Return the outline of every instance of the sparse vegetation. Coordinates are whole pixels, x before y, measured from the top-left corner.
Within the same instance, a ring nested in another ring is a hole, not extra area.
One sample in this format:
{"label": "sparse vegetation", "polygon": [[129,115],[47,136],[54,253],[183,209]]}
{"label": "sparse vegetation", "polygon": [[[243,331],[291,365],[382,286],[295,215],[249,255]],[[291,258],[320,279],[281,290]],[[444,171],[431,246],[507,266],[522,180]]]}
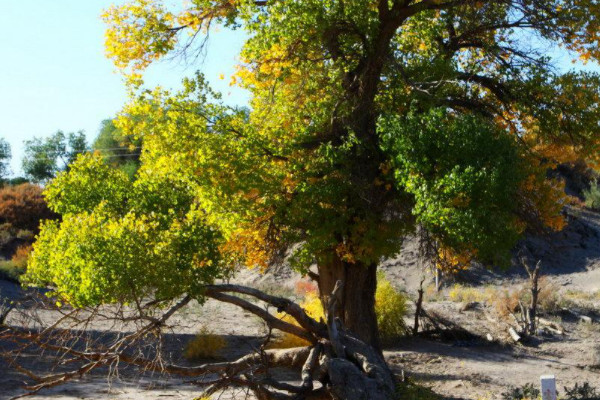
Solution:
{"label": "sparse vegetation", "polygon": [[221,336],[215,334],[204,328],[186,345],[184,352],[184,357],[189,361],[195,361],[209,359],[215,359],[220,358],[222,354],[222,350],[226,347],[227,343],[225,339]]}
{"label": "sparse vegetation", "polygon": [[[403,335],[408,331],[404,320],[407,311],[406,302],[406,296],[392,286],[391,282],[385,278],[382,273],[378,277],[375,308],[379,330],[381,338],[384,342],[388,342]],[[304,299],[300,304],[309,316],[317,320],[325,320],[325,315],[320,298],[317,294],[316,287],[312,288],[301,284],[301,289],[306,292]],[[308,342],[291,334],[285,333],[282,336],[275,339],[269,345],[270,348],[291,348],[295,347],[306,346]],[[279,317],[283,320],[297,325],[296,321],[288,315],[282,314]]]}
{"label": "sparse vegetation", "polygon": [[600,210],[600,187],[597,181],[591,184],[589,189],[583,191],[584,201],[585,205],[590,208],[594,210]]}
{"label": "sparse vegetation", "polygon": [[396,395],[396,399],[401,400],[441,400],[445,397],[439,395],[429,388],[415,383],[408,379],[404,382],[402,382],[397,385]]}

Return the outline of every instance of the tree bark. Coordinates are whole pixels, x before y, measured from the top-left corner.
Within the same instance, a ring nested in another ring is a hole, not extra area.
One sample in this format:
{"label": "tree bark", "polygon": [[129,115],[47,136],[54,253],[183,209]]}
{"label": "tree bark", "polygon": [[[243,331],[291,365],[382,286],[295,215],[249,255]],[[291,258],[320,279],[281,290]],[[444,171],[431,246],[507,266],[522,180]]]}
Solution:
{"label": "tree bark", "polygon": [[343,261],[335,255],[330,262],[318,264],[319,276],[318,284],[322,303],[326,306],[328,297],[333,291],[336,283],[339,279],[344,282],[344,286],[336,317],[340,319],[346,328],[352,332],[359,338],[379,351],[381,350],[375,311],[375,295],[377,283],[377,267],[375,263],[368,265],[358,263],[352,264]]}

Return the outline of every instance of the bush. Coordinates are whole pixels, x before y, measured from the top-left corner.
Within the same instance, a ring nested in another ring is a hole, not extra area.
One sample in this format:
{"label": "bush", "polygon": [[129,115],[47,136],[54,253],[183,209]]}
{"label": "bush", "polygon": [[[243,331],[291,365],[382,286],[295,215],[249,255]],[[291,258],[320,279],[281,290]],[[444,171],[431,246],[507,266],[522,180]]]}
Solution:
{"label": "bush", "polygon": [[11,260],[14,266],[18,269],[24,271],[26,270],[28,260],[30,254],[32,250],[32,245],[24,245],[19,247],[18,247],[16,251]]}
{"label": "bush", "polygon": [[6,186],[0,190],[0,223],[9,224],[16,229],[27,230],[38,233],[40,221],[47,219],[56,219],[58,216],[48,208],[47,204],[42,194],[42,187],[33,184],[26,183],[15,186]]}
{"label": "bush", "polygon": [[585,205],[590,208],[596,210],[600,210],[600,187],[597,182],[592,183],[589,190],[584,190],[583,193]]}
{"label": "bush", "polygon": [[565,393],[564,400],[600,400],[600,395],[595,388],[590,385],[589,382],[585,382],[580,386],[577,382],[572,388],[564,387]]}
{"label": "bush", "polygon": [[[407,329],[403,319],[407,311],[406,302],[406,298],[401,292],[397,291],[382,274],[378,278],[375,309],[377,316],[377,320],[382,341],[387,342],[405,334]],[[307,293],[304,300],[300,304],[307,314],[318,321],[326,318],[322,305],[315,289]],[[288,333],[284,334],[270,343],[269,348],[287,348],[307,346],[309,343],[303,339],[297,337]],[[279,318],[287,322],[298,325],[294,318],[286,314],[280,314]]]}
{"label": "bush", "polygon": [[222,336],[211,333],[205,328],[203,328],[198,335],[187,344],[183,356],[189,361],[194,361],[198,360],[219,358],[220,351],[225,348],[227,344],[225,339]]}
{"label": "bush", "polygon": [[[511,292],[505,291],[499,293],[493,297],[493,301],[496,312],[503,317],[508,317],[510,313],[519,312],[519,300],[526,308],[530,303],[531,293],[527,283],[525,286],[517,290]],[[553,313],[559,310],[562,299],[559,294],[559,288],[554,284],[543,278],[539,279],[538,309],[539,312]]]}
{"label": "bush", "polygon": [[515,387],[511,388],[506,392],[502,393],[502,400],[537,400],[540,395],[540,390],[536,388],[533,384],[529,383],[519,388]]}
{"label": "bush", "polygon": [[381,275],[378,280],[375,307],[380,337],[383,342],[388,342],[406,334],[407,328],[404,321],[404,317],[407,312],[406,297],[392,286],[391,282]]}
{"label": "bush", "polygon": [[0,261],[0,279],[7,280],[15,283],[19,283],[21,277],[25,272],[25,268],[21,268],[17,266],[11,261]]}

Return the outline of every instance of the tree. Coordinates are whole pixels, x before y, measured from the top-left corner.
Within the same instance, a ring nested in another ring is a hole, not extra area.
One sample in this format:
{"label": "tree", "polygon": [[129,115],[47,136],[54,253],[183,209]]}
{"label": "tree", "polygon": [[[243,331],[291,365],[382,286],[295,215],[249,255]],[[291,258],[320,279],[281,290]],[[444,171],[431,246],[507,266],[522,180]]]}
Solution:
{"label": "tree", "polygon": [[41,221],[48,219],[56,219],[57,215],[50,210],[42,194],[42,188],[37,185],[25,183],[14,185],[8,185],[0,190],[0,223],[7,224],[18,230],[28,230],[34,233],[38,233],[39,228]]}
{"label": "tree", "polygon": [[10,168],[9,164],[12,157],[10,144],[3,138],[0,138],[0,179],[5,180],[10,172]]}
{"label": "tree", "polygon": [[[175,15],[158,1],[136,0],[107,10],[107,53],[128,76],[132,91],[139,94],[122,112],[116,125],[124,134],[143,138],[142,166],[132,190],[118,174],[91,172],[104,167],[87,158],[49,187],[49,205],[64,216],[63,222],[49,224],[41,231],[30,268],[32,282],[53,284],[61,298],[80,306],[114,302],[130,302],[139,294],[202,299],[206,296],[238,304],[262,317],[272,326],[315,342],[310,353],[322,354],[317,342],[324,341],[329,359],[320,362],[329,383],[325,390],[336,398],[390,398],[390,374],[380,357],[374,302],[378,261],[398,252],[404,236],[420,225],[433,239],[440,268],[460,268],[474,258],[489,264],[507,263],[510,249],[524,232],[562,228],[563,191],[560,183],[548,179],[546,171],[561,162],[577,159],[597,162],[600,76],[574,71],[559,73],[543,49],[556,44],[584,60],[600,58],[596,44],[600,12],[596,2],[561,0],[468,0],[250,1],[200,0]],[[224,106],[199,75],[185,81],[181,93],[141,89],[141,73],[152,61],[178,51],[194,51],[194,38],[220,24],[246,31],[248,36],[234,82],[252,92],[249,110]],[[247,288],[211,284],[215,278],[226,276],[235,263],[264,267],[279,253],[292,248],[292,265],[316,279],[328,317],[326,326],[309,318],[294,305]],[[249,306],[245,301],[222,292],[245,293],[291,313],[301,325],[298,331]],[[264,382],[227,374],[228,380],[249,386],[264,398],[275,397]]]}
{"label": "tree", "polygon": [[22,167],[26,175],[35,182],[45,182],[54,177],[57,172],[64,169],[75,160],[78,155],[88,150],[85,135],[82,131],[67,134],[58,130],[55,134],[45,138],[35,138],[31,140],[25,141],[25,156],[22,162]]}
{"label": "tree", "polygon": [[105,161],[114,167],[122,169],[132,178],[139,167],[140,162],[139,159],[141,152],[141,141],[133,138],[122,135],[120,131],[115,125],[113,119],[107,119],[102,121],[100,130],[98,135],[92,144],[92,151],[99,152],[103,157]]}

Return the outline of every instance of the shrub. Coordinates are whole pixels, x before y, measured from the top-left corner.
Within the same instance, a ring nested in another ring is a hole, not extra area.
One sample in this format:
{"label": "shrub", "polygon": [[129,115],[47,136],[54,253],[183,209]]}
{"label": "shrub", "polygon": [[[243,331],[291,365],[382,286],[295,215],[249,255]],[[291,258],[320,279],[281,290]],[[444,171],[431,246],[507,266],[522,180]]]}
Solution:
{"label": "shrub", "polygon": [[0,261],[0,279],[11,281],[15,283],[19,283],[20,278],[25,272],[25,268],[20,268],[13,263],[14,262],[10,261]]}
{"label": "shrub", "polygon": [[390,281],[381,276],[378,280],[375,305],[377,320],[380,336],[383,342],[387,342],[406,334],[407,328],[404,321],[404,317],[407,312],[406,297],[400,292],[393,287]]}
{"label": "shrub", "polygon": [[510,388],[507,392],[502,393],[502,400],[537,400],[540,395],[540,391],[533,384],[529,383],[519,388],[515,387]]}
{"label": "shrub", "polygon": [[189,361],[193,361],[205,359],[213,359],[218,358],[221,350],[225,348],[227,344],[225,339],[221,336],[212,333],[205,328],[203,328],[198,335],[195,336],[186,346],[184,352],[184,357]]}
{"label": "shrub", "polygon": [[490,302],[497,296],[497,291],[492,287],[487,287],[483,290],[477,288],[455,284],[450,290],[448,294],[449,299],[454,302]]}
{"label": "shrub", "polygon": [[24,245],[19,247],[18,247],[16,251],[11,260],[15,267],[18,269],[25,271],[27,264],[29,256],[32,250],[32,245]]}
{"label": "shrub", "polygon": [[572,388],[564,387],[565,395],[564,400],[596,400],[600,399],[600,395],[595,388],[590,385],[589,382],[585,382],[580,386],[577,382]]}
{"label": "shrub", "polygon": [[41,220],[57,218],[57,215],[49,209],[45,200],[42,194],[42,187],[33,184],[25,183],[15,186],[7,186],[0,189],[0,223],[6,223],[11,224],[13,228],[38,232],[39,225]]}
{"label": "shrub", "polygon": [[[382,341],[389,341],[398,337],[406,333],[406,327],[403,318],[407,311],[406,302],[406,298],[401,292],[397,291],[383,275],[379,275],[378,280],[375,309],[380,333]],[[325,314],[320,300],[315,291],[307,294],[300,305],[309,316],[317,320],[325,319]],[[297,337],[288,333],[284,334],[270,343],[269,348],[287,348],[307,346],[309,343],[303,339]],[[279,318],[287,322],[298,325],[294,318],[286,314],[280,314]]]}
{"label": "shrub", "polygon": [[596,183],[592,183],[589,190],[584,190],[583,193],[585,205],[590,208],[596,210],[600,209],[600,187],[597,182]]}
{"label": "shrub", "polygon": [[[503,317],[508,317],[510,313],[519,311],[519,301],[526,307],[530,305],[531,293],[527,283],[525,286],[510,292],[506,290],[497,294],[493,299],[493,303],[497,314]],[[563,301],[559,293],[559,288],[554,284],[550,282],[545,278],[541,278],[539,282],[538,307],[539,312],[553,313],[559,310]]]}

